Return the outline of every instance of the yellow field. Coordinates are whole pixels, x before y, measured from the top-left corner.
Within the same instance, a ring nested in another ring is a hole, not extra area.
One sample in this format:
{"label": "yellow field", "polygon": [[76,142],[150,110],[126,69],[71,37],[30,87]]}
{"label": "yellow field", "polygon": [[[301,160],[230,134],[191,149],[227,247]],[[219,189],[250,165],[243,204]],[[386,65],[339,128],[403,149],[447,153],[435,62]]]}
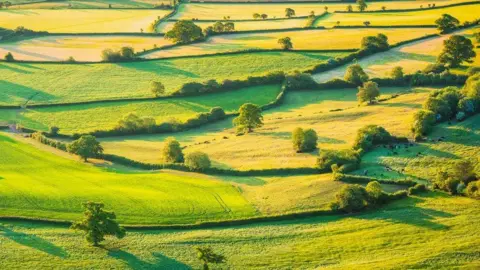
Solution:
{"label": "yellow field", "polygon": [[[92,0],[84,0],[76,1],[76,0],[52,2],[39,2],[36,0],[32,1],[28,1],[34,3],[15,6],[10,7],[10,9],[49,9],[84,8],[109,8],[109,4],[111,4],[113,8],[151,8],[156,5],[160,5],[162,3],[167,4],[171,4],[171,1],[167,0],[104,0],[100,1]],[[27,2],[27,1],[18,1],[21,2]]]}
{"label": "yellow field", "polygon": [[162,37],[115,36],[48,36],[33,39],[29,39],[11,43],[0,43],[0,56],[4,56],[7,52],[11,52],[17,60],[42,61],[62,61],[72,57],[78,61],[101,61],[101,54],[104,49],[110,49],[117,50],[124,46],[129,46],[134,48],[137,53],[146,49],[151,49],[157,46],[164,46],[172,43]]}
{"label": "yellow field", "polygon": [[436,29],[367,29],[360,31],[357,29],[332,29],[330,30],[320,30],[294,31],[274,33],[239,34],[225,35],[213,37],[202,43],[183,46],[173,48],[154,52],[145,56],[147,58],[151,58],[168,57],[184,55],[193,55],[212,54],[222,52],[238,51],[252,49],[279,49],[278,38],[291,37],[293,44],[293,49],[302,50],[343,49],[356,49],[360,47],[361,40],[364,36],[375,35],[382,33],[386,34],[389,38],[390,44],[394,44],[399,42],[416,38],[435,33]]}
{"label": "yellow field", "polygon": [[[374,106],[358,107],[356,97],[357,90],[353,89],[291,93],[287,97],[284,106],[264,113],[265,126],[248,135],[236,137],[230,120],[207,126],[197,130],[173,134],[186,147],[185,152],[196,151],[202,151],[207,153],[214,162],[215,166],[224,168],[249,169],[257,169],[287,167],[288,168],[314,166],[317,153],[298,154],[293,151],[291,140],[291,131],[297,127],[312,128],[318,132],[320,149],[343,149],[351,147],[357,131],[367,123],[381,125],[394,134],[400,136],[407,136],[411,133],[409,125],[412,114],[419,109],[430,90],[421,88],[415,88],[413,93],[409,93]],[[116,154],[144,162],[155,163],[160,162],[159,150],[162,146],[165,138],[173,135],[136,136],[131,137],[102,139],[102,143],[107,153]],[[407,88],[382,88],[381,92],[387,96],[391,94],[411,90]]]}
{"label": "yellow field", "polygon": [[122,33],[129,32],[140,33],[142,28],[146,33],[149,26],[154,20],[167,14],[170,11],[160,10],[77,10],[72,9],[66,10],[48,10],[44,9],[30,10],[10,10],[2,9],[0,12],[0,27],[11,29],[21,26],[38,31],[47,31],[53,33],[112,33],[117,32]]}
{"label": "yellow field", "polygon": [[[293,2],[287,4],[283,3],[279,4],[261,4],[257,3],[241,4],[186,4],[182,5],[174,19],[186,19],[221,20],[225,16],[230,16],[231,20],[253,19],[253,13],[266,14],[271,18],[281,18],[285,17],[285,8],[293,8],[296,12],[296,16],[308,16],[312,10],[318,15],[323,13],[328,6],[328,12],[341,11],[346,11],[347,6],[351,4],[357,11],[355,3],[297,3]],[[468,0],[444,0],[442,1],[401,1],[367,2],[368,6],[368,10],[381,10],[383,5],[388,9],[409,9],[418,8],[422,5],[426,8],[430,4],[436,4],[436,6],[441,6],[463,2],[471,2]]]}
{"label": "yellow field", "polygon": [[437,9],[421,11],[407,12],[400,12],[368,13],[339,13],[331,14],[318,20],[316,26],[320,26],[331,27],[336,25],[340,21],[340,25],[361,26],[366,21],[370,21],[371,26],[385,26],[408,25],[434,25],[435,20],[441,17],[442,14],[449,14],[457,18],[460,22],[471,21],[480,18],[480,4],[476,4],[474,5],[460,6],[441,9]]}

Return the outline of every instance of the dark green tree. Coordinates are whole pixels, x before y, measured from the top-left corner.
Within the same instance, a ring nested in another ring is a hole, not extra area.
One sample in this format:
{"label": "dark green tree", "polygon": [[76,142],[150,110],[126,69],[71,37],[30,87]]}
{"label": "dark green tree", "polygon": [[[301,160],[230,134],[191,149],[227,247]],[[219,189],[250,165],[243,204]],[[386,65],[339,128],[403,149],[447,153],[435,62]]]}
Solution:
{"label": "dark green tree", "polygon": [[317,133],[312,129],[303,130],[302,128],[296,128],[292,133],[292,139],[294,150],[298,152],[307,152],[312,151],[317,148],[317,144],[318,138]]}
{"label": "dark green tree", "polygon": [[447,65],[452,68],[458,67],[460,65],[464,62],[471,63],[476,56],[473,45],[470,39],[466,38],[467,37],[457,35],[453,35],[448,39],[444,41],[444,47],[442,53],[439,55],[438,60],[439,63]]}
{"label": "dark green tree", "polygon": [[458,27],[460,23],[460,21],[454,17],[448,14],[443,14],[442,17],[436,20],[435,23],[436,24],[438,29],[443,33],[447,33],[450,32]]}
{"label": "dark green tree", "polygon": [[366,10],[368,6],[365,0],[358,0],[356,1],[357,7],[359,10],[360,11],[362,12]]}
{"label": "dark green tree", "polygon": [[116,216],[114,212],[106,211],[104,209],[104,203],[87,202],[82,204],[85,210],[84,214],[84,218],[80,221],[74,223],[71,228],[75,230],[79,230],[84,232],[86,241],[90,243],[94,246],[98,246],[100,242],[105,241],[104,237],[110,235],[117,237],[119,239],[123,238],[126,234],[126,230],[118,224],[116,220]]}
{"label": "dark green tree", "polygon": [[356,85],[361,85],[368,80],[368,76],[359,64],[353,64],[348,67],[344,76],[345,81],[349,82]]}
{"label": "dark green tree", "polygon": [[202,29],[191,21],[187,20],[180,20],[175,23],[172,29],[165,34],[165,38],[171,40],[176,43],[187,43],[201,39],[204,37],[203,34]]}
{"label": "dark green tree", "polygon": [[179,163],[184,162],[184,155],[182,151],[182,149],[179,142],[174,138],[170,137],[165,140],[164,145],[162,151],[162,160],[168,163]]}
{"label": "dark green tree", "polygon": [[151,90],[155,97],[159,97],[164,95],[165,93],[165,86],[160,82],[152,81],[151,84]]}
{"label": "dark green tree", "polygon": [[71,153],[79,155],[80,157],[84,159],[86,162],[88,158],[92,158],[97,156],[103,153],[103,149],[99,142],[98,142],[94,136],[90,135],[83,135],[78,139],[68,145],[68,151]]}
{"label": "dark green tree", "polygon": [[260,107],[254,104],[246,103],[241,106],[239,110],[239,116],[233,120],[233,124],[237,127],[237,132],[241,133],[242,132],[248,132],[246,133],[252,132],[254,128],[263,126],[263,120],[262,111]]}
{"label": "dark green tree", "polygon": [[6,62],[13,62],[15,61],[14,57],[11,52],[8,52],[5,56],[4,58]]}
{"label": "dark green tree", "polygon": [[367,102],[371,105],[375,99],[380,95],[380,91],[377,83],[372,81],[368,81],[363,84],[363,86],[358,88],[359,92],[358,90],[357,96],[359,103]]}
{"label": "dark green tree", "polygon": [[364,187],[356,184],[354,185],[346,185],[342,187],[340,191],[336,193],[335,200],[331,205],[332,210],[338,210],[350,213],[359,211],[367,207],[369,198],[368,193]]}
{"label": "dark green tree", "polygon": [[205,270],[209,270],[209,264],[218,264],[223,263],[225,262],[225,258],[223,255],[214,253],[212,249],[209,247],[196,247],[197,255],[198,259],[203,263],[203,269]]}
{"label": "dark green tree", "polygon": [[285,11],[285,17],[290,18],[294,16],[295,16],[295,10],[294,10],[290,8],[286,8]]}
{"label": "dark green tree", "polygon": [[283,37],[285,38],[281,38],[278,40],[278,44],[280,44],[282,49],[285,50],[291,50],[293,48],[293,44],[290,37]]}

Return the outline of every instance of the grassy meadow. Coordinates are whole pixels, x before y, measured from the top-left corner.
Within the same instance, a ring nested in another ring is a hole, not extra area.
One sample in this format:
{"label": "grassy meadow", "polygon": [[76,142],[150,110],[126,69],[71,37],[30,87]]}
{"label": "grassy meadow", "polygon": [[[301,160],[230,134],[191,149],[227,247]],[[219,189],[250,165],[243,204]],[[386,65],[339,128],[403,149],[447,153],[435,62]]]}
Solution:
{"label": "grassy meadow", "polygon": [[393,134],[399,136],[410,136],[410,120],[414,112],[418,110],[431,89],[425,88],[381,88],[383,97],[388,97],[397,93],[404,93],[400,96],[373,106],[358,107],[356,97],[357,89],[314,91],[296,92],[287,94],[285,102],[281,107],[264,112],[264,126],[258,129],[253,133],[243,136],[235,136],[235,130],[232,126],[231,119],[193,130],[176,134],[156,135],[147,135],[100,139],[106,152],[149,163],[161,163],[160,157],[156,154],[163,145],[165,138],[173,135],[185,148],[185,152],[201,151],[207,153],[212,160],[214,166],[222,168],[233,168],[241,170],[273,168],[284,168],[311,167],[315,164],[317,152],[298,154],[293,150],[291,140],[291,133],[296,127],[313,128],[318,134],[318,144],[320,149],[345,149],[350,148],[355,138],[357,130],[368,124],[376,124],[384,127]]}
{"label": "grassy meadow", "polygon": [[53,266],[60,269],[75,268],[156,269],[200,269],[201,265],[196,256],[194,246],[210,246],[216,251],[226,256],[227,262],[218,268],[235,268],[290,269],[293,264],[296,268],[361,269],[401,269],[405,268],[450,269],[455,268],[476,269],[480,267],[478,248],[480,241],[477,232],[477,225],[480,220],[480,202],[463,197],[451,197],[441,193],[401,200],[376,211],[347,216],[318,217],[287,222],[266,223],[247,226],[183,231],[129,231],[125,239],[120,240],[108,239],[102,248],[94,248],[86,245],[80,234],[63,227],[56,227],[23,223],[1,223],[0,228],[0,239],[3,247],[0,251],[0,257],[9,259],[0,261],[2,268],[49,268]]}
{"label": "grassy meadow", "polygon": [[111,5],[111,8],[117,9],[120,8],[133,8],[131,9],[140,8],[152,8],[157,5],[163,4],[171,4],[171,1],[165,0],[82,0],[52,1],[25,0],[16,0],[11,3],[20,3],[23,5],[15,5],[9,8],[12,9],[78,9],[97,9],[101,8],[106,9]]}
{"label": "grassy meadow", "polygon": [[47,31],[51,33],[141,33],[142,28],[146,33],[150,24],[159,17],[166,15],[170,11],[164,10],[106,10],[96,9],[82,10],[70,9],[58,11],[46,9],[18,10],[2,9],[0,12],[0,27],[14,29],[20,26],[37,31]]}
{"label": "grassy meadow", "polygon": [[[259,53],[176,59],[129,63],[67,65],[63,64],[0,63],[0,68],[2,75],[0,82],[0,105],[18,105],[26,103],[30,104],[63,103],[98,100],[147,97],[153,96],[150,90],[151,81],[159,81],[164,84],[168,93],[174,92],[187,82],[202,82],[212,79],[220,81],[227,79],[245,79],[249,76],[257,76],[276,71],[291,71],[313,66],[331,58],[344,55],[343,53],[264,52],[266,53]],[[0,114],[6,114],[3,110]]]}
{"label": "grassy meadow", "polygon": [[233,34],[217,36],[210,38],[205,42],[156,51],[145,55],[146,58],[153,58],[168,57],[188,55],[199,55],[220,53],[224,52],[239,51],[254,49],[279,49],[278,38],[291,37],[293,45],[293,50],[322,50],[345,49],[356,49],[360,48],[362,38],[369,35],[376,35],[379,33],[385,33],[389,38],[390,44],[394,44],[403,41],[409,40],[436,33],[436,29],[406,29],[370,29],[363,31],[358,31],[358,29],[341,29],[319,30],[290,31],[284,32],[244,34]]}

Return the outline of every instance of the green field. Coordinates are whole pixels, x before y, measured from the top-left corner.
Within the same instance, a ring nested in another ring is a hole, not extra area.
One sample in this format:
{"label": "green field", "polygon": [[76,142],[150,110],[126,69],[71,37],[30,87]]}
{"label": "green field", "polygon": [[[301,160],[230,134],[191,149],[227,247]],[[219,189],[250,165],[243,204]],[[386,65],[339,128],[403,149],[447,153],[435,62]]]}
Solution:
{"label": "green field", "polygon": [[234,34],[217,36],[210,38],[205,42],[156,51],[145,56],[148,58],[155,58],[188,55],[199,55],[220,53],[224,52],[239,51],[254,49],[279,49],[278,39],[285,37],[291,37],[294,50],[321,50],[356,49],[360,48],[362,37],[383,33],[389,37],[390,44],[395,44],[399,42],[413,39],[436,33],[436,29],[407,29],[369,29],[361,32],[356,29],[312,30],[304,31],[295,31],[264,33],[244,34]]}
{"label": "green field", "polygon": [[257,76],[276,71],[291,71],[308,67],[324,62],[333,57],[345,55],[341,53],[299,53],[269,52],[262,53],[164,60],[132,63],[75,65],[51,64],[0,63],[0,69],[2,73],[0,99],[0,105],[20,105],[28,101],[29,104],[64,103],[97,100],[148,97],[154,96],[150,90],[151,81],[161,81],[166,87],[166,91],[170,93],[175,91],[188,82],[204,82],[213,78],[220,82],[226,79],[245,79],[249,76]]}

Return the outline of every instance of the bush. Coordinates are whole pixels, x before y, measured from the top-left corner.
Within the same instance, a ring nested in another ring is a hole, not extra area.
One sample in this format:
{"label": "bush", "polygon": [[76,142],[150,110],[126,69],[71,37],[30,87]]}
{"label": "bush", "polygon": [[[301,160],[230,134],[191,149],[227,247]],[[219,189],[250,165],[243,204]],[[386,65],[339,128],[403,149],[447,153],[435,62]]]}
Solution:
{"label": "bush", "polygon": [[345,81],[359,86],[361,85],[369,79],[368,75],[367,75],[359,64],[353,64],[348,67],[344,76]]}
{"label": "bush", "polygon": [[316,132],[312,129],[303,130],[302,128],[296,128],[292,133],[292,138],[294,149],[295,151],[300,152],[309,152],[315,150],[317,147],[317,143],[318,137]]}
{"label": "bush", "polygon": [[435,64],[430,64],[426,67],[424,69],[422,72],[426,74],[434,73],[435,74],[439,74],[447,70],[447,69],[444,64],[438,63],[433,63]]}
{"label": "bush", "polygon": [[119,51],[114,51],[110,49],[106,49],[102,51],[102,55],[101,55],[103,63],[104,62],[117,62],[130,61],[136,59],[134,51],[135,50],[131,47],[122,47]]}
{"label": "bush", "polygon": [[371,181],[373,182],[369,182],[366,187],[366,190],[368,194],[368,201],[373,204],[379,204],[383,194],[383,192],[380,183],[376,181]]}
{"label": "bush", "polygon": [[368,197],[369,199],[368,193],[365,188],[359,185],[346,185],[341,188],[341,190],[337,192],[335,196],[335,201],[331,205],[331,209],[335,211],[341,211],[349,213],[356,212],[360,211],[367,207],[368,203]]}
{"label": "bush", "polygon": [[67,144],[66,144],[62,142],[56,141],[45,136],[40,132],[36,132],[31,134],[31,138],[43,144],[48,145],[63,151],[67,151]]}
{"label": "bush", "polygon": [[134,114],[135,113],[130,113],[120,120],[115,128],[117,131],[129,134],[133,134],[138,132],[141,131],[149,133],[152,133],[156,125],[156,123],[155,119],[151,118],[141,118]]}
{"label": "bush", "polygon": [[187,20],[180,20],[175,23],[172,29],[165,34],[165,38],[171,40],[176,43],[184,44],[203,39],[204,37],[203,33],[201,28],[193,23],[193,21]]}
{"label": "bush", "polygon": [[188,153],[185,158],[185,165],[192,170],[201,171],[207,169],[211,167],[211,162],[207,154],[200,152],[191,152],[193,153]]}
{"label": "bush", "polygon": [[391,78],[396,81],[399,82],[403,82],[404,78],[404,72],[402,67],[398,66],[396,67],[394,67],[391,72]]}
{"label": "bush", "polygon": [[151,84],[151,90],[153,94],[155,97],[159,97],[165,95],[165,86],[160,82],[152,81]]}
{"label": "bush", "polygon": [[474,75],[469,77],[466,82],[463,91],[466,97],[476,100],[478,102],[480,102],[480,73],[478,73]]}
{"label": "bush", "polygon": [[4,58],[6,62],[13,62],[15,61],[14,57],[11,52],[8,52],[5,56]]}
{"label": "bush", "polygon": [[305,73],[301,73],[297,71],[293,74],[289,75],[286,76],[286,81],[285,85],[287,90],[303,90],[312,89],[317,87],[317,84],[312,77],[311,74]]}
{"label": "bush", "polygon": [[179,143],[175,138],[171,137],[170,137],[165,140],[163,148],[161,153],[163,161],[169,163],[180,163],[184,162],[184,156],[181,148]]}
{"label": "bush", "polygon": [[428,188],[423,184],[417,184],[414,186],[409,188],[408,191],[408,195],[411,195],[423,193],[428,191]]}
{"label": "bush", "polygon": [[386,130],[383,127],[375,125],[367,125],[357,131],[357,135],[353,145],[353,149],[358,150],[362,152],[370,150],[374,145],[382,144],[386,144],[394,141],[395,138]]}
{"label": "bush", "polygon": [[388,37],[381,33],[376,36],[368,36],[363,38],[361,44],[361,48],[363,49],[367,49],[375,51],[380,51],[385,50],[389,48]]}
{"label": "bush", "polygon": [[80,157],[84,159],[86,162],[88,158],[92,158],[97,157],[103,153],[103,149],[99,142],[98,142],[94,136],[90,135],[84,135],[67,146],[67,150],[68,148],[68,152],[79,155]]}
{"label": "bush", "polygon": [[362,87],[358,87],[357,100],[358,98],[359,103],[367,102],[371,105],[375,99],[380,95],[380,91],[377,83],[372,81],[368,81],[364,83]]}
{"label": "bush", "polygon": [[480,199],[480,181],[473,181],[468,184],[465,191],[465,194],[469,197],[476,199]]}
{"label": "bush", "polygon": [[[358,166],[360,161],[359,153],[353,150],[324,150],[320,152],[320,153],[316,163],[316,167],[321,170],[330,169],[335,164],[344,172],[355,170]],[[348,166],[348,170],[341,169],[342,167],[347,168]]]}

